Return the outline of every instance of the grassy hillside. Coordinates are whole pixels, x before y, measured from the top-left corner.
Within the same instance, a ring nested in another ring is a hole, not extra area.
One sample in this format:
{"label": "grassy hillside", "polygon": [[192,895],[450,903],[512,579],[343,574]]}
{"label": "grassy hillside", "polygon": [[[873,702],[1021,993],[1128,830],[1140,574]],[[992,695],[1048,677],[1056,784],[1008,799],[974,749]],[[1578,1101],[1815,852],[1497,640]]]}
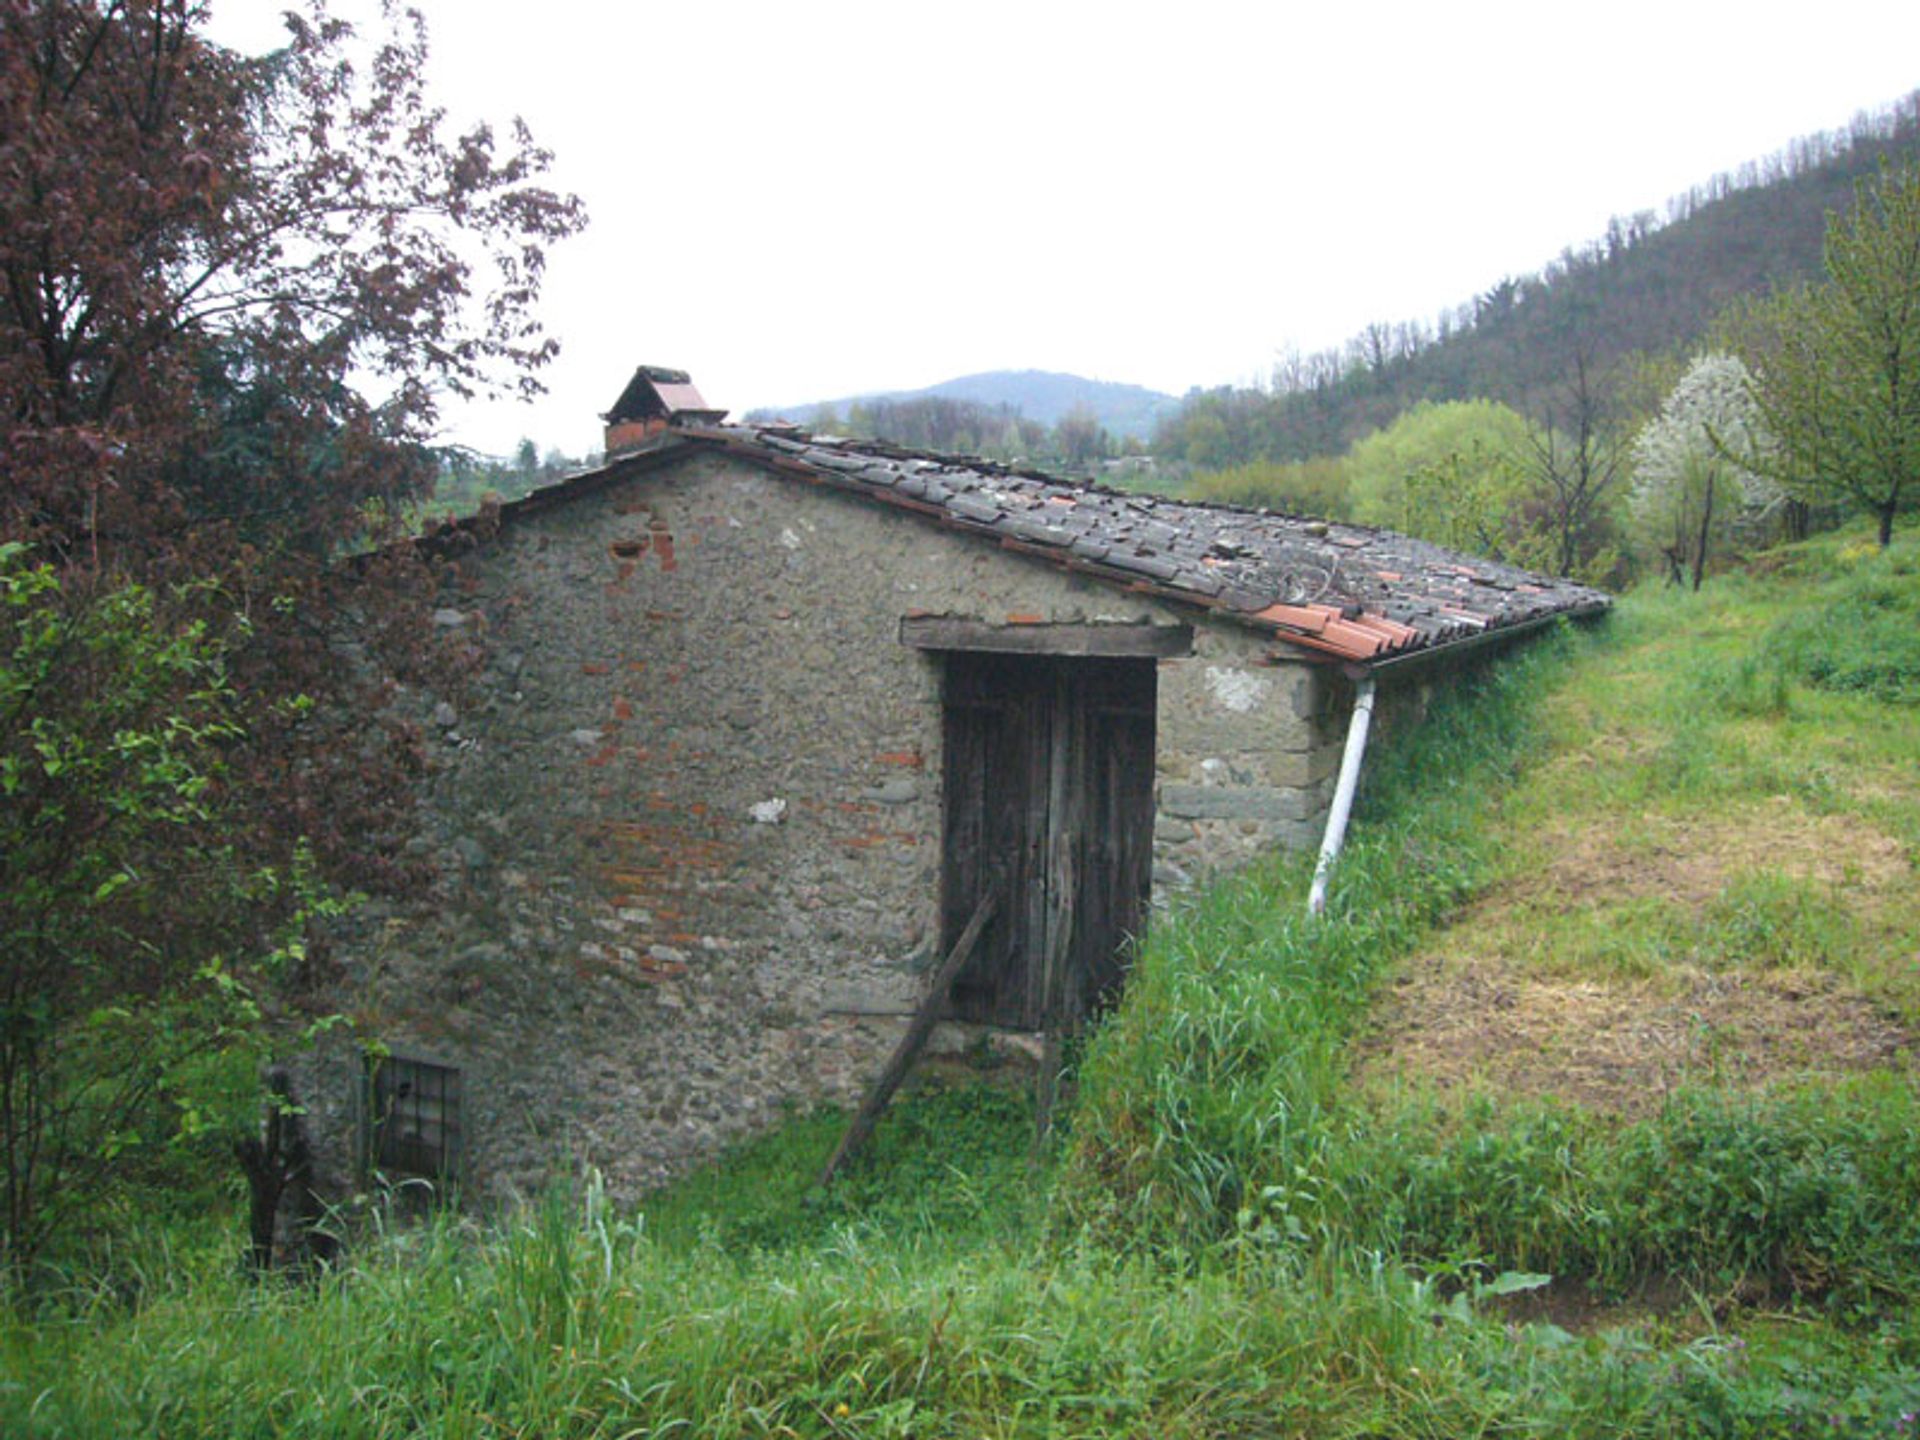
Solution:
{"label": "grassy hillside", "polygon": [[1156,926],[1122,1008],[1090,1046],[1059,1152],[1030,1162],[1029,1106],[1015,1072],[960,1064],[926,1077],[884,1124],[872,1162],[824,1197],[806,1183],[837,1135],[834,1117],[803,1118],[631,1215],[613,1213],[586,1183],[489,1230],[454,1221],[365,1240],[350,1271],[309,1287],[243,1284],[209,1232],[174,1232],[14,1305],[0,1325],[0,1433],[12,1435],[619,1436],[1912,1435],[1920,1397],[1920,1113],[1912,1065],[1919,1010],[1920,554],[1909,539],[1880,556],[1857,535],[1825,538],[1691,594],[1636,592],[1605,629],[1534,647],[1440,704],[1411,742],[1380,750],[1327,922],[1303,917],[1304,865],[1279,862],[1225,884]]}
{"label": "grassy hillside", "polygon": [[1068,1195],[1076,1212],[1160,1243],[1214,1243],[1248,1223],[1438,1263],[1466,1254],[1497,1268],[1545,1270],[1601,1296],[1674,1281],[1705,1294],[1853,1304],[1880,1292],[1915,1297],[1920,1172],[1913,1079],[1920,943],[1920,727],[1915,718],[1920,580],[1911,541],[1887,555],[1837,537],[1776,556],[1769,573],[1727,577],[1700,596],[1649,590],[1627,597],[1604,642],[1584,647],[1547,684],[1514,695],[1511,663],[1468,714],[1435,717],[1417,770],[1376,774],[1376,822],[1344,882],[1347,921],[1323,933],[1254,882],[1228,887],[1155,937],[1126,1009],[1095,1046]]}

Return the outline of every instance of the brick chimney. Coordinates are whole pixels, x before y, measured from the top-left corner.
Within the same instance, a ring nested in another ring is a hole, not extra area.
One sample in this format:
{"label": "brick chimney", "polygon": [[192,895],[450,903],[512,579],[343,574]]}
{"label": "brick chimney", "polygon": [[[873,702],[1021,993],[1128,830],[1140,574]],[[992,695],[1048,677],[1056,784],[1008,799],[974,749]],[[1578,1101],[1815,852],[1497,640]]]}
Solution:
{"label": "brick chimney", "polygon": [[687,372],[668,368],[643,365],[639,367],[611,410],[602,415],[606,425],[604,447],[607,458],[649,447],[671,427],[684,423],[720,423],[728,412],[710,407],[694,386]]}

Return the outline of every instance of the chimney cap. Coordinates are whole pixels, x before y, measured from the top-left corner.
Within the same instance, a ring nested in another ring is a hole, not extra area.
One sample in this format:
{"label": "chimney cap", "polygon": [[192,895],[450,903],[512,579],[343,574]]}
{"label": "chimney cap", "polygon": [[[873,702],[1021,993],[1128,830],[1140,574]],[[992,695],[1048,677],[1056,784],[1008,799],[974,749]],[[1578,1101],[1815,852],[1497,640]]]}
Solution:
{"label": "chimney cap", "polygon": [[727,410],[710,406],[694,385],[687,371],[658,366],[640,365],[615,403],[601,418],[609,425],[652,419],[664,419],[671,423],[683,420],[716,423],[724,419]]}

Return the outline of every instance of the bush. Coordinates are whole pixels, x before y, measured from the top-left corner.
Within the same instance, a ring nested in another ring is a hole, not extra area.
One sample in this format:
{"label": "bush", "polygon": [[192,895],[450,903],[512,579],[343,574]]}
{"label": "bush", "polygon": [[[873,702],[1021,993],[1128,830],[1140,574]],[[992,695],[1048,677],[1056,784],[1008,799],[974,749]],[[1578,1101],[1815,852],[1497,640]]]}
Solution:
{"label": "bush", "polygon": [[1842,560],[1853,558],[1852,566],[1826,585],[1804,606],[1779,623],[1765,638],[1761,654],[1785,673],[1822,689],[1863,694],[1890,704],[1920,705],[1920,598],[1920,567],[1910,546],[1883,553],[1842,552]]}
{"label": "bush", "polygon": [[1382,1246],[1422,1265],[1468,1257],[1492,1269],[1539,1270],[1621,1292],[1654,1275],[1679,1278],[1712,1292],[1814,1299],[1866,1314],[1879,1298],[1920,1299],[1920,1104],[1903,1084],[1885,1079],[1856,1083],[1840,1096],[1824,1091],[1740,1101],[1709,1091],[1680,1091],[1652,1118],[1619,1128],[1574,1108],[1548,1104],[1502,1109],[1483,1096],[1455,1116],[1419,1103],[1350,1130],[1348,1149],[1338,1157],[1346,1223],[1358,1243]]}
{"label": "bush", "polygon": [[236,1088],[221,1056],[258,1029],[259,1012],[249,987],[277,957],[276,926],[297,910],[302,878],[246,861],[235,850],[225,755],[242,730],[225,667],[230,643],[205,617],[204,586],[174,596],[33,565],[24,546],[0,545],[0,928],[0,1173],[7,1201],[0,1219],[0,1260],[20,1269],[60,1232],[78,1233],[108,1218],[136,1159],[157,1147],[202,1135]]}

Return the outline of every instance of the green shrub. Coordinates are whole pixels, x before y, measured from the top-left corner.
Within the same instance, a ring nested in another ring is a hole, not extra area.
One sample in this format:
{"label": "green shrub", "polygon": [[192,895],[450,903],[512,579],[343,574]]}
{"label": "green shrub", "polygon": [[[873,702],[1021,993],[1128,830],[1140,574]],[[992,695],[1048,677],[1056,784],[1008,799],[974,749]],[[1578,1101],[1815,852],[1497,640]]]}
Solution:
{"label": "green shrub", "polygon": [[1618,1128],[1578,1109],[1550,1104],[1502,1108],[1482,1097],[1455,1117],[1417,1101],[1350,1131],[1347,1148],[1336,1159],[1347,1224],[1357,1242],[1385,1247],[1426,1266],[1467,1256],[1493,1269],[1539,1270],[1621,1291],[1655,1274],[1680,1278],[1711,1292],[1753,1292],[1826,1301],[1844,1312],[1870,1313],[1881,1297],[1920,1300],[1920,1102],[1894,1077],[1857,1082],[1838,1097],[1826,1090],[1758,1099],[1734,1099],[1713,1091],[1679,1091],[1650,1119]]}
{"label": "green shrub", "polygon": [[1911,547],[1897,547],[1892,551],[1856,557],[1850,567],[1823,585],[1819,593],[1776,625],[1763,642],[1763,655],[1782,670],[1821,689],[1864,694],[1890,704],[1920,705],[1920,566]]}

